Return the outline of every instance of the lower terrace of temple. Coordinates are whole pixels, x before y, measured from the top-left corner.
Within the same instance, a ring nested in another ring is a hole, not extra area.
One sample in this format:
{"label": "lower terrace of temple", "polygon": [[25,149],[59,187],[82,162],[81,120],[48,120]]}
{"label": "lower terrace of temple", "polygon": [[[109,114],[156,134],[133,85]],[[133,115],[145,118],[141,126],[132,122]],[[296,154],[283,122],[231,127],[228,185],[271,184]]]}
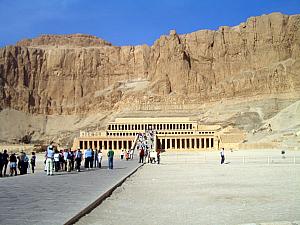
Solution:
{"label": "lower terrace of temple", "polygon": [[215,149],[218,144],[218,129],[221,127],[217,125],[199,125],[197,121],[192,121],[186,117],[166,117],[162,118],[116,118],[115,122],[111,122],[107,125],[107,129],[103,131],[97,131],[91,132],[81,131],[79,137],[74,140],[74,146],[77,146],[83,149],[90,147],[94,149],[108,150],[109,149],[117,150],[134,148],[134,142],[137,135],[143,133],[147,130],[152,130],[155,132],[155,136],[157,143],[156,147],[161,150],[205,149]]}

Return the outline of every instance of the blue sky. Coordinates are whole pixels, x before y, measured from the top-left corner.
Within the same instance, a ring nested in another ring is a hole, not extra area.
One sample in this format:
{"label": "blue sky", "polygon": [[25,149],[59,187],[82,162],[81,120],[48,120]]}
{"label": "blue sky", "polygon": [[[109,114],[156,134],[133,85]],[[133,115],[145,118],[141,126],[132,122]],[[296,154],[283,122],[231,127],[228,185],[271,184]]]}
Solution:
{"label": "blue sky", "polygon": [[199,0],[87,0],[0,0],[0,47],[11,44],[15,44],[19,40],[26,38],[33,38],[43,34],[59,34],[82,33],[95,35],[108,41],[115,45],[132,45],[145,44],[152,45],[155,40],[164,34],[168,34],[170,29],[176,29],[178,33],[188,33],[202,29],[216,29],[220,26],[225,25],[234,26],[244,21],[251,16],[256,16],[273,12],[281,12],[285,14],[295,14],[300,13],[300,0],[207,0],[205,1]]}

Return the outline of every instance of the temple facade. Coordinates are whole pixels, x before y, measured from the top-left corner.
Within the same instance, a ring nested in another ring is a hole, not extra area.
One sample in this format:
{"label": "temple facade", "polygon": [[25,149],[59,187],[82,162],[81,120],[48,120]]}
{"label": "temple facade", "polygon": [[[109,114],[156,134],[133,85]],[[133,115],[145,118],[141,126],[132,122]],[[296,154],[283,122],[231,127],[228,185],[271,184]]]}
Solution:
{"label": "temple facade", "polygon": [[218,133],[220,126],[216,125],[200,125],[197,121],[193,121],[186,117],[162,117],[158,118],[116,118],[115,121],[108,123],[106,130],[90,132],[80,131],[80,136],[74,139],[73,146],[81,149],[85,149],[89,147],[104,150],[112,149],[114,150],[129,149],[134,148],[135,141],[138,134],[145,133],[146,130],[152,130],[155,134],[156,144],[155,148],[163,151],[174,150],[196,150],[217,149],[219,144]]}

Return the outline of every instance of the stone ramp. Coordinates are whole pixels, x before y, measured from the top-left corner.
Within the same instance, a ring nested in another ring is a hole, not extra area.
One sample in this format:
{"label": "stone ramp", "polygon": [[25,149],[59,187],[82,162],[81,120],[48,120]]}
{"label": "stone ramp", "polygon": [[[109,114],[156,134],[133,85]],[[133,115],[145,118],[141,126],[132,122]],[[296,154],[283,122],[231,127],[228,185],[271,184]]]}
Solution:
{"label": "stone ramp", "polygon": [[49,225],[54,224],[63,224],[69,221],[79,213],[84,213],[87,208],[104,194],[110,194],[106,192],[112,189],[118,184],[135,171],[140,165],[136,159],[127,161],[114,160],[114,170],[107,170],[107,160],[103,161],[103,168],[100,169],[96,168],[89,170],[84,170],[80,173],[76,172],[59,172],[52,176],[47,176],[42,172],[27,175],[0,179],[0,224],[4,224],[8,225],[13,224],[45,224]]}

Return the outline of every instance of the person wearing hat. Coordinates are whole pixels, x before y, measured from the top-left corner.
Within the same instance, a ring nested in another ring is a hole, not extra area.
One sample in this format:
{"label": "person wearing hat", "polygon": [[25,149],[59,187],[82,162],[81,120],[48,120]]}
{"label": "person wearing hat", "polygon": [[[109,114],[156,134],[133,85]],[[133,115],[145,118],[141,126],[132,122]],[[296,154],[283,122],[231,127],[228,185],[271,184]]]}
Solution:
{"label": "person wearing hat", "polygon": [[47,148],[47,149],[45,153],[46,162],[47,168],[47,175],[53,175],[53,164],[54,154],[54,150],[52,144],[52,142]]}

